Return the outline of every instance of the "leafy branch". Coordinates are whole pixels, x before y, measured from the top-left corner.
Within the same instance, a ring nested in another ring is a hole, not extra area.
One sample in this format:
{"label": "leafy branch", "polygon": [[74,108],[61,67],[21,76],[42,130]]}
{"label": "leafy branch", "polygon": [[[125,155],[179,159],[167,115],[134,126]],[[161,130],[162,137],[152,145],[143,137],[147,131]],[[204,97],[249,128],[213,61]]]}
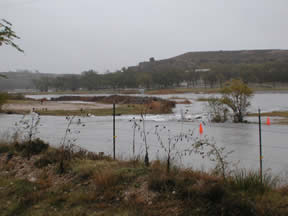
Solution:
{"label": "leafy branch", "polygon": [[[6,20],[5,19],[1,19],[0,22],[0,46],[4,45],[3,44],[11,46],[15,48],[20,52],[24,52],[24,50],[20,48],[17,44],[12,41],[15,39],[20,39],[20,37],[16,35],[16,34],[12,29],[12,24]],[[2,75],[1,77],[3,77]]]}

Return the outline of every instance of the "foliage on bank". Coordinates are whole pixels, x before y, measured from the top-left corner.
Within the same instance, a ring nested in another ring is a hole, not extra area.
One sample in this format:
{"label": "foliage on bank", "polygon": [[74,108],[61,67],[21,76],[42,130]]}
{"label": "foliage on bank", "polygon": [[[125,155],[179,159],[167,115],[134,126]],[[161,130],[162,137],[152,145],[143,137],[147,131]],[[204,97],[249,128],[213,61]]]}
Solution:
{"label": "foliage on bank", "polygon": [[226,180],[216,175],[190,169],[180,169],[174,166],[168,174],[165,165],[160,161],[153,161],[148,169],[140,160],[120,161],[113,161],[110,157],[85,151],[75,151],[71,156],[71,160],[65,162],[65,173],[59,174],[58,164],[62,149],[45,148],[28,158],[14,145],[2,143],[0,147],[0,208],[2,216],[23,215],[148,215],[201,215],[205,216],[223,215],[227,216],[248,215],[271,216],[288,214],[287,202],[288,198],[287,187],[276,187],[276,180],[270,176],[266,176],[262,185],[257,173],[240,170],[229,176]]}
{"label": "foliage on bank", "polygon": [[250,105],[250,100],[253,95],[252,89],[247,86],[242,80],[233,79],[232,81],[226,82],[220,92],[222,96],[218,98],[216,97],[204,98],[204,100],[207,100],[208,104],[207,108],[213,122],[224,122],[227,120],[229,111],[232,111],[233,122],[244,122],[244,118],[247,114],[247,109]]}
{"label": "foliage on bank", "polygon": [[2,105],[6,103],[4,102],[6,102],[8,98],[8,94],[3,92],[0,92],[0,112],[2,109]]}

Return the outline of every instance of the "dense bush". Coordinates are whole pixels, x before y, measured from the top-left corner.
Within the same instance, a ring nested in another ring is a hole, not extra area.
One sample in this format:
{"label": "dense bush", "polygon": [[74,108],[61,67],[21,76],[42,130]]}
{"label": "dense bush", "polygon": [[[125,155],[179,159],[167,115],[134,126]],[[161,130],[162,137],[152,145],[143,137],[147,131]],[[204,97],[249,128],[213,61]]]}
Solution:
{"label": "dense bush", "polygon": [[2,106],[6,101],[8,98],[8,94],[4,92],[0,92],[0,110],[1,112]]}
{"label": "dense bush", "polygon": [[49,146],[50,145],[46,143],[42,140],[38,138],[35,139],[30,141],[26,141],[20,144],[18,143],[15,144],[15,150],[22,153],[23,155],[24,156],[30,158],[30,156],[35,155],[36,155],[47,150]]}
{"label": "dense bush", "polygon": [[25,100],[26,99],[24,95],[25,94],[20,93],[16,93],[14,94],[9,94],[9,99],[14,100]]}
{"label": "dense bush", "polygon": [[259,173],[254,171],[248,171],[244,169],[240,169],[242,170],[236,170],[233,174],[230,180],[230,186],[233,190],[244,191],[253,194],[263,194],[263,193],[271,190],[271,189],[276,187],[280,180],[276,177],[271,176],[273,175],[265,174],[263,177],[263,182],[261,182],[261,179]]}
{"label": "dense bush", "polygon": [[10,147],[7,145],[0,145],[0,155],[2,153],[6,153],[10,151]]}

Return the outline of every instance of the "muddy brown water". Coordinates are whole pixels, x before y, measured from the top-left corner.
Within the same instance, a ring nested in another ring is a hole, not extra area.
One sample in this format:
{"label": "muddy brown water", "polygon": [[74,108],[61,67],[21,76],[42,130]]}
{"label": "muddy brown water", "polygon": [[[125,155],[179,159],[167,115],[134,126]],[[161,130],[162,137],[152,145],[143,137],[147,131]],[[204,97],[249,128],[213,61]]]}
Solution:
{"label": "muddy brown water", "polygon": [[[167,127],[160,133],[163,140],[164,144],[168,144],[168,138],[181,133],[188,133],[189,130],[194,132],[193,138],[207,138],[211,142],[215,142],[218,147],[223,146],[228,151],[233,150],[234,152],[229,155],[228,159],[231,164],[237,164],[237,168],[244,168],[256,170],[259,168],[259,145],[258,126],[256,123],[248,124],[241,124],[225,123],[221,124],[209,123],[205,115],[205,102],[197,102],[196,99],[200,97],[206,97],[209,95],[193,94],[181,94],[177,95],[166,95],[160,97],[167,98],[174,96],[184,97],[192,101],[192,104],[180,104],[176,106],[173,114],[165,115],[150,115],[146,116],[146,131],[148,131],[147,139],[151,159],[164,159],[166,154],[160,145],[155,134],[156,125],[159,128]],[[263,167],[267,172],[271,172],[276,175],[286,176],[288,172],[288,126],[273,124],[269,126],[265,125],[265,118],[263,118],[262,134],[263,146]],[[75,143],[80,146],[92,151],[112,154],[112,116],[98,117],[90,116],[92,117],[80,118],[85,127],[78,127],[75,120],[71,137],[77,139]],[[116,116],[116,153],[119,158],[128,158],[133,156],[132,152],[133,134],[133,123],[129,120],[140,116]],[[46,116],[42,116],[38,136],[56,146],[59,144],[66,130],[67,124],[65,117]],[[252,100],[251,112],[256,112],[259,107],[264,111],[283,110],[288,110],[288,93],[264,93],[255,95]],[[175,163],[182,166],[208,170],[216,164],[195,154],[189,155],[179,157],[175,157]],[[16,115],[0,115],[0,133],[12,132],[15,128],[15,122],[19,121],[22,116]],[[136,131],[135,141],[136,147],[136,155],[143,156],[144,148],[143,141],[139,131]],[[183,152],[184,149],[189,148],[189,142],[179,142],[176,146],[178,152]],[[188,110],[186,114],[193,119],[190,121],[181,121],[183,110]],[[199,135],[199,124],[203,123],[204,135]],[[258,118],[251,118],[247,120],[256,122]],[[43,97],[34,95],[33,98]]]}

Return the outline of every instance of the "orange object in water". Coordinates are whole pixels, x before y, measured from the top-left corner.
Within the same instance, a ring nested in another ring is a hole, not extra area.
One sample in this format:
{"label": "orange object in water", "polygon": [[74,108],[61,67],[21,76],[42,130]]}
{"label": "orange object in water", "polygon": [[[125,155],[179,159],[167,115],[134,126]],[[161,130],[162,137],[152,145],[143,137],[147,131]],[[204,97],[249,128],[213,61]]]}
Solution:
{"label": "orange object in water", "polygon": [[270,122],[270,118],[268,117],[267,116],[267,120],[266,124],[268,125],[272,124]]}
{"label": "orange object in water", "polygon": [[199,133],[202,134],[203,134],[203,130],[202,123],[200,123],[199,129]]}

